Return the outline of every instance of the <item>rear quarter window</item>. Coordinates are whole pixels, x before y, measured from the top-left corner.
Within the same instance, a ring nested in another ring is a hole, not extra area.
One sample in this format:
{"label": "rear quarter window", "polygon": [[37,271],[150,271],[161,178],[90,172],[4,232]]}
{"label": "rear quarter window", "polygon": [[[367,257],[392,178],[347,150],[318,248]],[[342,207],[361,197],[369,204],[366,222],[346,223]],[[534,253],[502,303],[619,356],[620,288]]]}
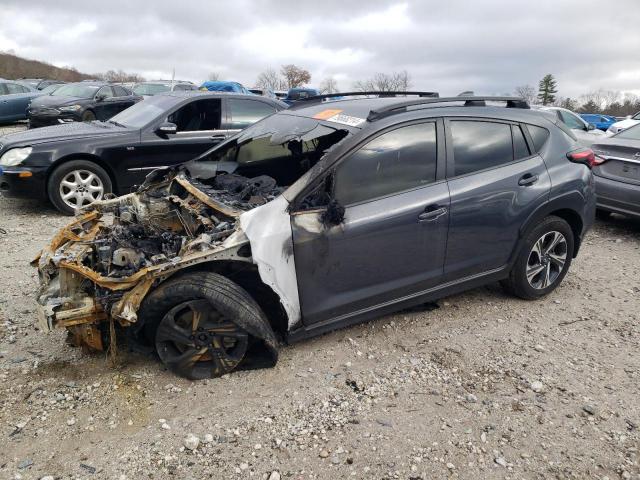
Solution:
{"label": "rear quarter window", "polygon": [[550,132],[546,129],[542,127],[531,125],[526,126],[533,141],[534,148],[536,152],[540,152],[544,146],[550,136]]}

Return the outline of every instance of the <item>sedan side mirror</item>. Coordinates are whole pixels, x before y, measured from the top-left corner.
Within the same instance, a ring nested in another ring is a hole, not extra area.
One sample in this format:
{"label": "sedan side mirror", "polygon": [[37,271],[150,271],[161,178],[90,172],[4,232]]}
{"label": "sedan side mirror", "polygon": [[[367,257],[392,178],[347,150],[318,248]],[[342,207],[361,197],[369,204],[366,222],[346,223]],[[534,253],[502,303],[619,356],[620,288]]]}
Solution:
{"label": "sedan side mirror", "polygon": [[588,131],[595,130],[596,127],[595,126],[593,123],[588,123],[587,128]]}
{"label": "sedan side mirror", "polygon": [[165,122],[161,124],[160,124],[158,128],[156,129],[156,133],[165,135],[178,133],[177,132],[177,125],[174,123],[169,122]]}
{"label": "sedan side mirror", "polygon": [[99,95],[98,94],[95,98],[97,102],[101,102],[105,100],[106,96],[103,94]]}

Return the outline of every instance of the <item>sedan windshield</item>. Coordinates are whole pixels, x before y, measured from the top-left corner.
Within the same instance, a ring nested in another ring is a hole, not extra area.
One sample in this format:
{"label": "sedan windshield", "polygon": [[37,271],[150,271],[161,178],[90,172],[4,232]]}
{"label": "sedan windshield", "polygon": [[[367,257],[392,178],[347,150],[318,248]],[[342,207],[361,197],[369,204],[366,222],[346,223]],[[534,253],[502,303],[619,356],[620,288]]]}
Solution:
{"label": "sedan windshield", "polygon": [[133,92],[138,95],[153,95],[164,92],[170,91],[171,88],[170,85],[164,84],[138,84],[133,88]]}
{"label": "sedan windshield", "polygon": [[94,96],[94,95],[100,87],[99,86],[82,84],[68,84],[62,86],[58,89],[53,92],[52,95],[57,96],[65,96],[81,98],[90,98]]}
{"label": "sedan windshield", "polygon": [[150,97],[130,107],[111,118],[110,122],[118,124],[126,127],[135,128],[141,128],[151,123],[164,113],[165,116],[167,112],[176,102],[175,97],[161,95],[156,97]]}

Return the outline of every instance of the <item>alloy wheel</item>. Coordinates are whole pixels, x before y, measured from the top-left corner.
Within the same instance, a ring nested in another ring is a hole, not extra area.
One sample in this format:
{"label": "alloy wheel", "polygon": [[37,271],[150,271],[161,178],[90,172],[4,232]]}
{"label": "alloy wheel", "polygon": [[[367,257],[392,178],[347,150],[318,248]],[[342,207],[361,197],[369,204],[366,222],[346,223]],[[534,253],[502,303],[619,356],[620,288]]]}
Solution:
{"label": "alloy wheel", "polygon": [[544,234],[535,242],[529,254],[526,269],[526,274],[527,280],[530,286],[536,289],[541,290],[546,288],[553,284],[560,276],[567,260],[567,241],[563,234],[557,231],[552,231]]}
{"label": "alloy wheel", "polygon": [[60,183],[59,190],[60,196],[64,203],[73,209],[80,208],[101,199],[104,194],[104,186],[102,181],[98,175],[88,170],[73,170],[66,174]]}
{"label": "alloy wheel", "polygon": [[195,379],[216,377],[232,371],[244,358],[248,345],[248,334],[241,328],[215,310],[207,300],[191,300],[179,304],[167,312],[158,326],[155,339],[157,352],[164,364],[178,374]]}

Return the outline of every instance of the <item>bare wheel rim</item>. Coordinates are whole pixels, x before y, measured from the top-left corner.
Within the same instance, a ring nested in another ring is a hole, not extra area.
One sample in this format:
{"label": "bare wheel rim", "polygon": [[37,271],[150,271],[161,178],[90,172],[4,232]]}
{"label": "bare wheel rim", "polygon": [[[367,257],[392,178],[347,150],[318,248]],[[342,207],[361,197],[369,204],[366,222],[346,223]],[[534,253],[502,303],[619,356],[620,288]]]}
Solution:
{"label": "bare wheel rim", "polygon": [[73,170],[67,173],[60,182],[59,189],[60,196],[64,203],[73,209],[83,207],[103,198],[105,192],[103,182],[97,174],[89,170],[84,170]]}
{"label": "bare wheel rim", "polygon": [[557,231],[550,231],[541,236],[534,244],[529,254],[526,269],[526,275],[529,285],[535,289],[541,290],[546,288],[555,283],[564,269],[567,258],[567,244],[566,239],[563,234]]}
{"label": "bare wheel rim", "polygon": [[161,321],[156,332],[156,347],[159,357],[171,370],[190,378],[207,378],[220,376],[234,369],[244,358],[248,345],[248,334],[240,327],[214,309],[208,301],[203,299],[182,302],[167,312]]}

